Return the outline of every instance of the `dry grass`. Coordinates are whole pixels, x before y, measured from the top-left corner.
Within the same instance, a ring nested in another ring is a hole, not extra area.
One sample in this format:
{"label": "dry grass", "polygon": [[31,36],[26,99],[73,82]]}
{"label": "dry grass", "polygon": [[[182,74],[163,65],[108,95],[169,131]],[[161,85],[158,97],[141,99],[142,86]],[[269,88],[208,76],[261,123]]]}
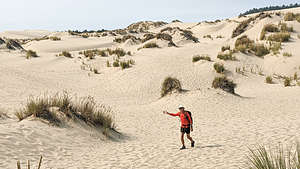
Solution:
{"label": "dry grass", "polygon": [[287,57],[291,57],[293,55],[291,53],[285,52],[284,51],[283,56]]}
{"label": "dry grass", "polygon": [[272,84],[273,84],[273,80],[271,76],[267,76],[265,81],[267,82],[265,83]]}
{"label": "dry grass", "polygon": [[[40,169],[41,167],[43,157],[41,155],[39,162],[37,166],[37,169]],[[20,161],[17,161],[17,169],[21,169],[21,165]],[[29,159],[27,162],[27,169],[30,169],[31,167]]]}
{"label": "dry grass", "polygon": [[[27,103],[23,109],[19,110],[16,114],[20,121],[27,118],[31,116],[45,120],[52,124],[56,126],[60,126],[65,123],[65,119],[79,120],[84,122],[89,125],[96,127],[108,128],[109,129],[114,129],[114,125],[112,117],[112,110],[108,107],[101,104],[98,106],[93,98],[89,96],[78,100],[79,101],[74,101],[69,94],[64,92],[63,94],[58,94],[51,96],[44,95],[39,97],[30,97],[27,102]],[[57,111],[53,110],[57,107]]]}
{"label": "dry grass", "polygon": [[270,50],[272,51],[274,55],[276,55],[280,53],[279,51],[282,49],[281,44],[281,42],[271,42],[270,46]]}
{"label": "dry grass", "polygon": [[234,38],[240,35],[245,32],[251,22],[254,21],[254,18],[250,18],[240,23],[237,27],[233,32],[232,34],[232,38]]}
{"label": "dry grass", "polygon": [[229,45],[225,46],[222,46],[221,51],[224,52],[227,50],[230,50],[231,49]]}
{"label": "dry grass", "polygon": [[211,61],[211,58],[207,55],[195,55],[197,56],[193,56],[192,62],[197,62],[201,60]]}
{"label": "dry grass", "polygon": [[218,57],[219,59],[227,61],[228,60],[234,61],[238,60],[234,57],[236,56],[233,56],[233,51],[229,51],[229,53],[220,53],[217,55],[217,59]]}
{"label": "dry grass", "polygon": [[216,89],[219,88],[230,93],[234,94],[235,92],[235,90],[236,84],[232,81],[226,78],[226,76],[222,76],[220,77],[215,77],[215,78],[212,83],[212,87]]}
{"label": "dry grass", "polygon": [[215,63],[214,66],[215,71],[218,73],[224,73],[225,71],[224,65],[219,63]]}
{"label": "dry grass", "polygon": [[286,87],[291,86],[291,78],[289,77],[285,77],[284,82],[284,86]]}
{"label": "dry grass", "polygon": [[276,33],[269,36],[268,36],[267,40],[271,41],[280,42],[288,42],[290,38],[291,38],[290,33],[286,32],[279,32],[281,33]]}
{"label": "dry grass", "polygon": [[28,50],[26,53],[26,58],[28,59],[34,57],[39,57],[36,52],[32,50]]}
{"label": "dry grass", "polygon": [[72,53],[66,52],[68,51],[63,51],[63,52],[59,54],[59,56],[63,56],[69,58],[73,58],[71,54]]}
{"label": "dry grass", "polygon": [[278,24],[280,28],[281,33],[282,32],[293,32],[294,31],[292,26],[290,27],[288,27],[286,23],[280,23]]}
{"label": "dry grass", "polygon": [[48,38],[51,40],[54,41],[60,41],[61,39],[61,38],[53,36]]}
{"label": "dry grass", "polygon": [[181,82],[178,79],[170,77],[167,77],[162,84],[161,93],[161,97],[163,97],[169,94],[170,94],[175,91],[179,92],[183,91],[182,90]]}
{"label": "dry grass", "polygon": [[158,48],[160,47],[156,44],[158,43],[150,42],[152,43],[147,43],[142,47],[145,48]]}
{"label": "dry grass", "polygon": [[212,40],[213,40],[213,37],[210,35],[204,35],[203,38],[208,38]]}
{"label": "dry grass", "polygon": [[107,57],[105,56],[107,56],[107,52],[104,50],[92,49],[94,50],[88,50],[82,51],[78,54],[82,54],[86,57],[91,58],[89,59],[94,59],[96,55],[97,56]]}

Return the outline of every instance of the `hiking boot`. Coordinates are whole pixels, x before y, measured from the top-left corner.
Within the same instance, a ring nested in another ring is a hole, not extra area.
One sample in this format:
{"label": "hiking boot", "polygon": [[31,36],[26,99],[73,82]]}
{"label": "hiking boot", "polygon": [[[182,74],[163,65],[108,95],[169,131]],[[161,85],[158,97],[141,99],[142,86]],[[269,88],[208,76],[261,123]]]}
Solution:
{"label": "hiking boot", "polygon": [[191,143],[191,147],[194,147],[195,141],[192,141]]}
{"label": "hiking boot", "polygon": [[183,146],[179,149],[181,150],[186,149],[186,148],[187,147]]}

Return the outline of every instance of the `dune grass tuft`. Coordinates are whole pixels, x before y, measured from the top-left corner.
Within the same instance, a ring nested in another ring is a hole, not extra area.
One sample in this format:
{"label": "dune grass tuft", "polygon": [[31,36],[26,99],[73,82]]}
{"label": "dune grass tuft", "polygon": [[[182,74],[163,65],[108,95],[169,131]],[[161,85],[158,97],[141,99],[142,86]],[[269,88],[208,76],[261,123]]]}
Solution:
{"label": "dune grass tuft", "polygon": [[165,79],[162,84],[161,93],[161,97],[163,97],[169,94],[170,94],[175,91],[179,92],[183,91],[182,90],[181,82],[177,79],[172,77],[169,77],[165,78]]}
{"label": "dune grass tuft", "polygon": [[39,57],[36,52],[32,50],[28,50],[26,53],[26,58],[28,59],[34,57]]}
{"label": "dune grass tuft", "polygon": [[265,83],[272,84],[273,84],[273,78],[271,76],[267,76],[265,81],[267,82]]}
{"label": "dune grass tuft", "polygon": [[227,78],[226,76],[223,76],[219,77],[215,77],[215,78],[212,83],[212,87],[216,89],[219,88],[230,93],[234,94],[235,92],[235,90],[236,84],[232,81],[228,79]]}
{"label": "dune grass tuft", "polygon": [[[64,119],[80,120],[84,122],[89,125],[96,127],[100,127],[112,129],[114,128],[114,123],[112,117],[112,110],[108,107],[101,104],[97,105],[93,97],[88,96],[77,101],[77,102],[73,100],[69,94],[64,92],[63,94],[58,94],[51,96],[46,95],[38,97],[30,97],[27,102],[24,108],[18,111],[16,114],[17,117],[20,121],[27,118],[31,116],[45,120],[52,124],[56,126],[61,126],[65,122]],[[53,110],[57,107],[57,111]],[[64,115],[64,118],[60,117]]]}
{"label": "dune grass tuft", "polygon": [[300,148],[299,143],[298,143],[295,149],[289,148],[285,150],[282,145],[280,145],[274,149],[267,148],[264,146],[259,145],[254,149],[249,149],[249,154],[247,157],[246,167],[244,168],[253,169],[299,169],[300,167]]}
{"label": "dune grass tuft", "polygon": [[285,77],[284,80],[284,86],[286,87],[291,86],[291,78],[289,77]]}
{"label": "dune grass tuft", "polygon": [[280,42],[288,42],[291,37],[290,33],[288,32],[280,32],[278,33],[273,34],[269,36],[268,36],[267,40],[271,41]]}
{"label": "dune grass tuft", "polygon": [[219,63],[215,63],[214,66],[215,71],[218,73],[224,73],[225,71],[224,65]]}
{"label": "dune grass tuft", "polygon": [[192,62],[197,62],[201,60],[211,61],[211,58],[207,55],[195,55],[194,57],[193,55]]}
{"label": "dune grass tuft", "polygon": [[63,51],[63,52],[59,54],[59,56],[63,56],[69,58],[73,58],[71,53],[67,52],[68,51]]}

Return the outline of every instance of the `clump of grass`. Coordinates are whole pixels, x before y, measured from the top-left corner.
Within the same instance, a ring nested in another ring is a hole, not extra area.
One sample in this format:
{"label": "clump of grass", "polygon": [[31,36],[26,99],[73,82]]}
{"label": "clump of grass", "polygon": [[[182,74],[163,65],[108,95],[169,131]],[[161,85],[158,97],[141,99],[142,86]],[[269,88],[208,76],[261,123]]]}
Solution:
{"label": "clump of grass", "polygon": [[[24,108],[19,111],[16,115],[20,121],[30,116],[31,116],[45,120],[54,125],[60,126],[64,123],[64,119],[68,119],[79,120],[84,122],[89,125],[96,127],[100,127],[106,129],[114,129],[114,125],[112,117],[112,111],[110,108],[103,105],[97,105],[93,97],[86,97],[81,99],[77,102],[72,100],[71,96],[66,93],[61,94],[57,94],[52,96],[46,96],[46,95],[39,97],[34,98],[32,97],[29,98]],[[53,108],[59,108],[56,112]]]}
{"label": "clump of grass", "polygon": [[224,36],[220,35],[219,35],[215,38],[220,39],[224,38]]}
{"label": "clump of grass", "polygon": [[281,23],[280,21],[279,25],[281,33],[282,32],[293,32],[293,27],[288,27],[286,23]]}
{"label": "clump of grass", "polygon": [[197,62],[201,60],[211,61],[211,58],[207,55],[195,55],[197,56],[193,56],[192,62]]}
{"label": "clump of grass", "polygon": [[159,48],[159,47],[156,43],[152,42],[151,43],[147,43],[142,47],[145,48]]}
{"label": "clump of grass", "polygon": [[262,44],[255,44],[252,49],[252,50],[256,56],[261,57],[262,57],[270,53],[270,50]]}
{"label": "clump of grass", "polygon": [[246,53],[248,49],[251,49],[253,47],[254,43],[254,41],[249,39],[246,35],[245,35],[241,37],[236,40],[235,44],[235,48],[238,52],[239,51],[243,53]]}
{"label": "clump of grass", "polygon": [[285,77],[284,82],[284,86],[286,87],[291,86],[291,78],[287,77]]}
{"label": "clump of grass", "polygon": [[36,52],[32,50],[28,50],[26,53],[26,58],[28,59],[32,57],[39,57]]}
{"label": "clump of grass", "polygon": [[119,43],[123,43],[129,39],[130,39],[135,42],[138,41],[140,41],[140,39],[132,35],[126,35],[121,38],[116,38],[112,41]]}
{"label": "clump of grass", "polygon": [[233,32],[232,34],[232,38],[234,38],[240,35],[245,32],[251,22],[255,20],[255,19],[251,17],[251,18],[248,19],[240,23],[237,27]]}
{"label": "clump of grass", "polygon": [[284,17],[284,21],[293,21],[295,18],[295,14],[291,12],[287,12],[289,13],[286,13]]}
{"label": "clump of grass", "polygon": [[210,35],[204,35],[203,38],[207,38],[212,39],[214,38]]}
{"label": "clump of grass", "polygon": [[113,63],[113,67],[119,67],[120,66],[119,61],[120,60],[115,60]]}
{"label": "clump of grass", "polygon": [[107,67],[111,67],[111,65],[109,61],[107,59],[106,64]]}
{"label": "clump of grass", "polygon": [[93,71],[95,74],[100,74],[98,70],[99,69],[94,68]]}
{"label": "clump of grass", "polygon": [[280,42],[288,42],[290,38],[291,38],[290,33],[286,32],[279,32],[281,33],[276,33],[269,36],[268,36],[267,40],[271,41]]}
{"label": "clump of grass", "polygon": [[271,84],[273,84],[273,80],[271,76],[267,76],[266,79],[266,83]]}
{"label": "clump of grass", "polygon": [[121,61],[120,64],[121,68],[124,69],[130,68],[130,64],[129,61]]}
{"label": "clump of grass", "polygon": [[225,46],[222,46],[221,51],[224,52],[227,50],[230,50],[231,49],[229,45]]}
{"label": "clump of grass", "polygon": [[147,41],[155,38],[155,35],[151,34],[152,33],[148,33],[143,35],[144,38],[141,40],[142,42],[143,43]]}
{"label": "clump of grass", "polygon": [[281,42],[271,42],[270,49],[272,51],[274,55],[276,55],[280,53],[280,52],[278,51],[282,49],[281,44]]}
{"label": "clump of grass", "polygon": [[231,51],[228,53],[220,53],[217,55],[217,59],[218,57],[219,59],[227,61],[228,60],[235,61],[236,59],[234,55],[233,57],[233,52]]}
{"label": "clump of grass", "polygon": [[53,36],[48,38],[51,40],[54,41],[60,41],[61,39],[61,38]]}
{"label": "clump of grass", "polygon": [[287,57],[291,57],[293,55],[291,53],[285,52],[284,51],[283,56]]}
{"label": "clump of grass", "polygon": [[294,74],[294,80],[298,81],[296,80],[298,80],[298,75],[296,71]]}
{"label": "clump of grass", "polygon": [[182,31],[181,35],[185,37],[187,40],[191,40],[196,43],[200,42],[199,41],[199,39],[197,37],[193,36],[193,32],[189,30],[185,30],[179,29]]}
{"label": "clump of grass", "polygon": [[218,73],[224,73],[225,71],[224,65],[219,63],[215,63],[214,66],[215,71]]}
{"label": "clump of grass", "polygon": [[246,165],[246,168],[253,169],[299,169],[300,163],[300,147],[298,142],[294,151],[290,148],[286,150],[285,151],[283,147],[284,146],[280,145],[275,149],[268,149],[265,147],[260,145],[255,148],[255,150],[251,149],[249,149],[249,155],[247,156],[248,160],[245,165]]}
{"label": "clump of grass", "polygon": [[60,56],[64,56],[68,58],[73,58],[71,54],[72,53],[66,52],[68,51],[64,51],[58,55]]}
{"label": "clump of grass", "polygon": [[181,82],[177,79],[172,77],[169,77],[165,78],[165,79],[162,84],[161,93],[161,97],[163,97],[169,94],[170,94],[175,91],[179,92],[183,91],[182,90]]}
{"label": "clump of grass", "polygon": [[94,50],[87,50],[79,52],[79,54],[82,54],[86,57],[92,59],[94,59],[96,55],[97,57],[97,55],[99,56],[106,57],[107,55],[106,51],[104,50],[92,49]]}
{"label": "clump of grass", "polygon": [[9,116],[5,113],[4,112],[1,108],[0,111],[0,119],[8,118]]}
{"label": "clump of grass", "polygon": [[232,81],[228,79],[227,78],[226,76],[223,76],[219,77],[215,77],[215,78],[212,83],[212,87],[216,89],[219,88],[230,93],[234,94],[235,92],[235,90],[236,84]]}
{"label": "clump of grass", "polygon": [[279,30],[277,26],[273,24],[268,24],[264,26],[263,30],[267,32],[279,32]]}

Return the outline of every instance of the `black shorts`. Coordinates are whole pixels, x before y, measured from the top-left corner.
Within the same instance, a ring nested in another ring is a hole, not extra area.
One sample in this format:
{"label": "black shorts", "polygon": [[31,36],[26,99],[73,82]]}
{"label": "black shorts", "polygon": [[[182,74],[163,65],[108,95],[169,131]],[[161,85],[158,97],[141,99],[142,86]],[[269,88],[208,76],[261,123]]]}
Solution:
{"label": "black shorts", "polygon": [[183,133],[190,134],[190,127],[186,128],[181,127],[180,131]]}

